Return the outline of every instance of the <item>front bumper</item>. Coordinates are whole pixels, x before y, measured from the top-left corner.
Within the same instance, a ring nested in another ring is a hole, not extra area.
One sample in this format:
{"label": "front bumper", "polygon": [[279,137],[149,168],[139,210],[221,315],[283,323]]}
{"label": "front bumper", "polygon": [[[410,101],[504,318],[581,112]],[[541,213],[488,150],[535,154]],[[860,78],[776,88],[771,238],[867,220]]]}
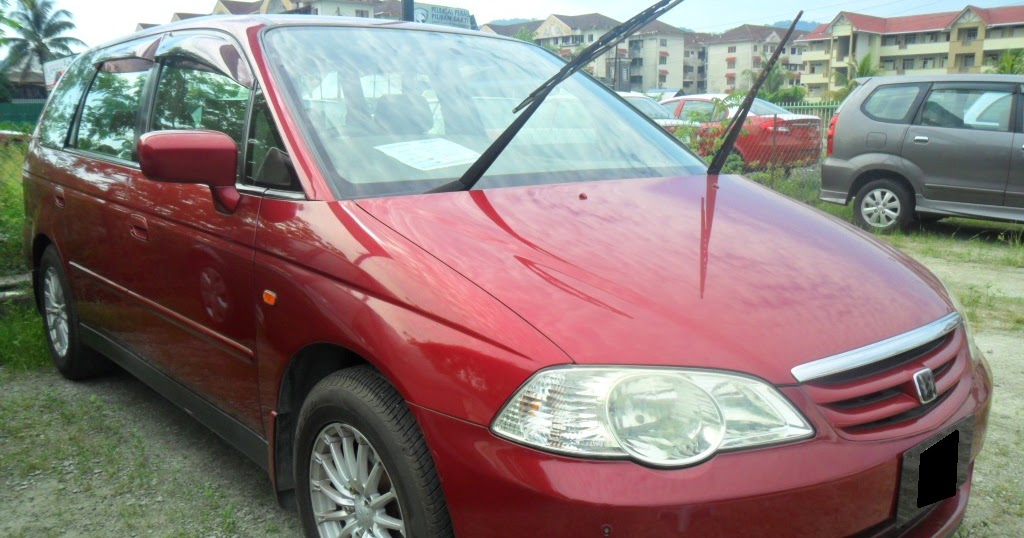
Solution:
{"label": "front bumper", "polygon": [[[439,472],[457,536],[607,537],[706,536],[898,536],[921,537],[948,536],[959,526],[967,506],[971,480],[961,487],[955,497],[939,503],[906,528],[896,529],[896,507],[902,454],[926,440],[938,430],[973,415],[975,423],[972,461],[984,442],[992,386],[985,368],[977,367],[971,395],[938,429],[910,437],[876,442],[848,442],[834,433],[817,413],[807,413],[819,433],[814,439],[789,445],[719,455],[693,468],[673,470],[650,469],[632,462],[581,460],[545,453],[498,438],[486,428],[414,406]],[[803,410],[814,408],[797,387],[781,389]]]}

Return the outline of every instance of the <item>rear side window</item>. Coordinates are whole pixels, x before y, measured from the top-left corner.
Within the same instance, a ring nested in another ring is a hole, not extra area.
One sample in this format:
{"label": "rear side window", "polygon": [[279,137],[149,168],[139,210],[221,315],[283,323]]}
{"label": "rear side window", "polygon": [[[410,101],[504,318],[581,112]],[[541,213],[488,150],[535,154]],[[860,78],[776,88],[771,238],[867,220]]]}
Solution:
{"label": "rear side window", "polygon": [[864,103],[862,109],[867,116],[877,121],[896,123],[909,123],[915,111],[915,105],[924,90],[924,86],[916,84],[907,84],[903,85],[885,85],[875,90]]}
{"label": "rear side window", "polygon": [[715,111],[715,107],[713,103],[704,101],[686,101],[681,113],[682,119],[697,122],[706,122],[711,120],[712,116]]}
{"label": "rear side window", "polygon": [[62,77],[54,91],[49,104],[39,126],[39,136],[40,142],[43,146],[55,149],[63,149],[67,140],[67,136],[77,107],[94,72],[95,68],[87,58],[79,58]]}
{"label": "rear side window", "polygon": [[1012,105],[1012,94],[1009,90],[1005,91],[987,89],[947,88],[936,89],[930,93],[921,112],[920,124],[925,126],[1005,132],[1009,131]]}
{"label": "rear side window", "polygon": [[222,132],[232,137],[239,146],[243,146],[246,116],[251,90],[229,77],[191,60],[176,59],[167,61],[161,70],[161,76],[157,87],[152,130],[210,130]]}
{"label": "rear side window", "polygon": [[75,145],[78,149],[127,161],[135,160],[134,152],[138,130],[138,120],[142,93],[153,64],[147,60],[131,59],[104,63],[96,74],[84,101]]}

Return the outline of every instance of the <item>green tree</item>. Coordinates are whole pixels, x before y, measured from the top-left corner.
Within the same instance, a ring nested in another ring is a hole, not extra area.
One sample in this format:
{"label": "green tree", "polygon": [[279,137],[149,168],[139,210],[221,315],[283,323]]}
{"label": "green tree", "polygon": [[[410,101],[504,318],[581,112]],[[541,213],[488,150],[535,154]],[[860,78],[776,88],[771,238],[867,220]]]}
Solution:
{"label": "green tree", "polygon": [[18,0],[14,11],[10,14],[10,18],[2,22],[12,31],[13,36],[3,38],[8,48],[8,55],[2,64],[5,72],[19,71],[22,80],[32,71],[33,67],[40,68],[45,62],[72,54],[72,47],[88,47],[79,39],[63,35],[76,29],[70,11],[55,9],[54,0]]}
{"label": "green tree", "polygon": [[519,29],[519,30],[513,37],[520,40],[531,43],[535,42],[533,32],[526,27],[524,27]]}
{"label": "green tree", "polygon": [[[783,62],[781,59],[773,65],[766,78],[764,84],[761,88],[761,92],[768,93],[773,93],[778,91],[783,88],[788,80],[788,74],[786,70],[783,66]],[[749,86],[752,87],[763,72],[763,68],[758,70],[745,70],[742,75],[747,78],[749,82]]]}
{"label": "green tree", "polygon": [[856,79],[876,76],[881,73],[881,68],[872,61],[873,51],[868,51],[870,52],[858,61],[855,55],[851,55],[846,71],[838,70],[834,70],[833,75],[836,85],[841,88],[834,92],[832,98],[838,101],[845,99],[857,84]]}
{"label": "green tree", "polygon": [[988,72],[994,74],[1024,74],[1024,50],[1007,50],[1002,53],[997,61],[989,66]]}

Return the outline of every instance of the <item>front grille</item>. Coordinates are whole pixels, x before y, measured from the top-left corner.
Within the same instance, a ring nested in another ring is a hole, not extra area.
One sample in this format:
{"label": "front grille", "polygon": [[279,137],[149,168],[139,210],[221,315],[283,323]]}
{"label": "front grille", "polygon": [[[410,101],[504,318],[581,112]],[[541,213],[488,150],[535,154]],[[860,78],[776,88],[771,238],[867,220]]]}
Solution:
{"label": "front grille", "polygon": [[[946,403],[960,390],[969,389],[969,383],[963,383],[970,363],[963,329],[959,328],[913,349],[853,369],[807,381],[803,386],[810,397],[840,434],[851,439],[879,439],[896,435],[914,433],[921,428],[915,428],[930,412]],[[938,397],[927,404],[920,403],[913,375],[924,368],[932,369]]]}

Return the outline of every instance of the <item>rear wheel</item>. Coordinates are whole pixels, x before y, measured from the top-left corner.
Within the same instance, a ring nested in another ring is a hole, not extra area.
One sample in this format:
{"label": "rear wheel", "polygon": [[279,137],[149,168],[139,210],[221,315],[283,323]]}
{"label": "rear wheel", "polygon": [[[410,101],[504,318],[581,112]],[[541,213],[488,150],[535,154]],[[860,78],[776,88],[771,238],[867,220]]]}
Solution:
{"label": "rear wheel", "polygon": [[79,332],[77,313],[66,274],[56,248],[51,246],[45,250],[40,263],[38,297],[51,358],[58,371],[67,379],[80,380],[96,376],[108,371],[111,366],[108,360],[81,343]]}
{"label": "rear wheel", "polygon": [[880,179],[870,182],[860,189],[855,199],[854,217],[856,224],[867,230],[886,233],[907,228],[914,218],[913,198],[912,193],[902,184],[892,179]]}
{"label": "rear wheel", "polygon": [[354,367],[328,376],[311,391],[300,412],[295,455],[295,468],[300,517],[306,536],[325,538],[356,537],[392,538],[441,537],[452,536],[452,529],[440,483],[430,453],[411,413],[399,394],[377,371],[369,367]]}

